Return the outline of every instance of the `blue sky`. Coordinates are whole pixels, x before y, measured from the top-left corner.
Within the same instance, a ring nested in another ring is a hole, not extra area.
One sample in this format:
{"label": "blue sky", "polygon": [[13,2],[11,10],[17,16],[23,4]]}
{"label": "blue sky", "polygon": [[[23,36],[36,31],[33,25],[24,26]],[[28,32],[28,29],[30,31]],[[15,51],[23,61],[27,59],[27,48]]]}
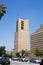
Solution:
{"label": "blue sky", "polygon": [[34,32],[38,27],[39,29],[40,24],[43,24],[43,0],[0,0],[0,2],[5,2],[5,4],[7,8],[6,11],[7,9],[6,13],[2,19],[1,21],[0,19],[0,46],[6,46],[6,50],[12,50],[14,47],[14,33],[16,30],[16,22],[18,18],[27,19],[29,19],[30,29],[30,34]]}

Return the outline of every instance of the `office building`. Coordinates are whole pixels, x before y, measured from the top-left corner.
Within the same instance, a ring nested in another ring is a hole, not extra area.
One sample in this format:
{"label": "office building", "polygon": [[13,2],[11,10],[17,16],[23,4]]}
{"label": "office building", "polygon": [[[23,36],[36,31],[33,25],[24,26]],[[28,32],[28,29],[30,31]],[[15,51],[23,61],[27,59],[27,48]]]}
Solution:
{"label": "office building", "polygon": [[41,27],[35,31],[37,32],[34,32],[30,37],[30,45],[31,53],[35,54],[34,53],[35,49],[38,48],[43,51],[43,24],[39,26]]}

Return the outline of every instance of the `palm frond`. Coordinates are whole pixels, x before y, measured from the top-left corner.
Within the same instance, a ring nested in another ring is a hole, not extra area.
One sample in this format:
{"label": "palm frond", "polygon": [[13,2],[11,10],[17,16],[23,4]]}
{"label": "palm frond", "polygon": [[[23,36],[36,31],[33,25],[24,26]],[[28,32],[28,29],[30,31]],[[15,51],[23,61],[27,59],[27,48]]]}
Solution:
{"label": "palm frond", "polygon": [[2,17],[2,15],[3,17],[6,12],[6,8],[4,4],[5,3],[0,3],[0,20]]}

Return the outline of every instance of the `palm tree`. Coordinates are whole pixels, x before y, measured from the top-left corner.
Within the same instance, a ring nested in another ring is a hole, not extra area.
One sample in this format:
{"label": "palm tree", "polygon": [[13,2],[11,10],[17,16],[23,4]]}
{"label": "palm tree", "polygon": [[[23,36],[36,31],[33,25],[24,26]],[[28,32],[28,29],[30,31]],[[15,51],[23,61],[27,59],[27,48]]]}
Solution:
{"label": "palm tree", "polygon": [[21,56],[24,56],[25,50],[22,49],[21,52]]}
{"label": "palm tree", "polygon": [[6,8],[4,4],[5,3],[0,3],[0,20],[2,17],[2,15],[3,17],[6,12]]}

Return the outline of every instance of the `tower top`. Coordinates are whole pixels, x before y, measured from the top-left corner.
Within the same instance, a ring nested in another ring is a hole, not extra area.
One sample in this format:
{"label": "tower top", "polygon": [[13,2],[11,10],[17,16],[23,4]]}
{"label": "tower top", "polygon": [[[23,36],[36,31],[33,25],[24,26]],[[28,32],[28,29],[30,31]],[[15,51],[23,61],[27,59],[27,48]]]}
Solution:
{"label": "tower top", "polygon": [[27,19],[18,18],[17,21],[22,21],[20,20],[27,21],[29,20]]}

